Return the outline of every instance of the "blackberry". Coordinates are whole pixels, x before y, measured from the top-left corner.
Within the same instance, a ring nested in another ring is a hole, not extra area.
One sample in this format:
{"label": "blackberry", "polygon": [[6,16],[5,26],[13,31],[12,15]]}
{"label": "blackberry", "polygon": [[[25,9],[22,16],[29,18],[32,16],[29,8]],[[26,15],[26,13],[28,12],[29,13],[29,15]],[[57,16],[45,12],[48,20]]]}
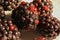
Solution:
{"label": "blackberry", "polygon": [[37,32],[46,37],[53,37],[53,38],[57,36],[58,34],[59,36],[60,30],[60,21],[56,18],[51,15],[49,16],[40,16],[39,21],[39,23],[36,29],[37,31]]}
{"label": "blackberry", "polygon": [[39,22],[38,18],[39,14],[37,9],[33,3],[21,2],[20,6],[18,7],[12,11],[12,17],[11,15],[13,23],[14,23],[19,27],[17,28],[24,29],[32,29],[36,28],[36,24],[37,26]]}

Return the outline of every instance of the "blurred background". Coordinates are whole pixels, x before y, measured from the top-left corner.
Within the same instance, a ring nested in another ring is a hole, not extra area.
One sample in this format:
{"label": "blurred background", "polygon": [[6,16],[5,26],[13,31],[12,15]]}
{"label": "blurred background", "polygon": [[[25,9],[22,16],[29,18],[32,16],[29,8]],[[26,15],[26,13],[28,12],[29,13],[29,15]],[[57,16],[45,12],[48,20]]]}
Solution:
{"label": "blurred background", "polygon": [[53,16],[57,17],[60,21],[60,0],[52,0],[54,8],[53,9]]}
{"label": "blurred background", "polygon": [[[53,4],[53,11],[52,15],[59,19],[60,21],[60,0],[51,0]],[[31,33],[25,33],[29,36],[28,38],[27,36],[27,39],[26,38],[26,35],[24,35],[22,39],[24,40],[29,40],[31,40],[31,38],[29,38],[34,35]],[[21,1],[25,1],[30,2],[34,0],[23,0]],[[55,39],[54,40],[60,40],[59,37],[60,39],[60,36],[59,36]],[[6,11],[6,14],[11,13],[11,12]],[[32,34],[31,36],[30,34],[31,34]],[[24,38],[25,39],[23,39],[23,38]]]}

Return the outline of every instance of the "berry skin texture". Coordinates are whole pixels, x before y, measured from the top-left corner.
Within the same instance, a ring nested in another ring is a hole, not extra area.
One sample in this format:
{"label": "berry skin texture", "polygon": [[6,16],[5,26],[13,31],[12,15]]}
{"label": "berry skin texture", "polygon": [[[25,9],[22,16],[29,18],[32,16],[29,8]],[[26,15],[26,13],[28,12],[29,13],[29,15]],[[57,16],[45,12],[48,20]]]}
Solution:
{"label": "berry skin texture", "polygon": [[20,3],[23,5],[25,5],[27,3],[23,1],[23,2]]}
{"label": "berry skin texture", "polygon": [[9,29],[13,31],[15,28],[12,24],[9,28],[11,28]]}
{"label": "berry skin texture", "polygon": [[46,40],[46,38],[42,36],[37,36],[39,37],[35,37],[34,40]]}
{"label": "berry skin texture", "polygon": [[37,8],[34,6],[29,6],[29,10],[32,12],[37,12]]}
{"label": "berry skin texture", "polygon": [[35,23],[37,26],[39,24],[39,20],[35,20],[34,24]]}
{"label": "berry skin texture", "polygon": [[46,6],[42,6],[42,10],[48,10],[48,7]]}
{"label": "berry skin texture", "polygon": [[46,40],[46,38],[42,36],[40,37],[39,35],[38,40]]}

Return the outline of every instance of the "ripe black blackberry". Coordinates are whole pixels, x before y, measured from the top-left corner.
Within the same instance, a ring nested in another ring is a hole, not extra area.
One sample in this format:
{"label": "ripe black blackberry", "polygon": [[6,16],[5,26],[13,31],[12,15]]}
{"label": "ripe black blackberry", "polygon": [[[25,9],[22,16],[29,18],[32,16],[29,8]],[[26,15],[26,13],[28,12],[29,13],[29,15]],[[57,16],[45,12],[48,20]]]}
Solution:
{"label": "ripe black blackberry", "polygon": [[53,9],[52,1],[50,0],[34,0],[33,3],[37,8],[41,15],[42,14],[47,14],[45,15],[50,14],[54,11],[52,11]]}
{"label": "ripe black blackberry", "polygon": [[58,34],[59,36],[60,30],[60,21],[56,18],[51,15],[49,16],[45,16],[41,15],[39,18],[39,22],[40,21],[37,27],[37,29],[38,33],[39,33],[44,36],[47,37],[53,37],[53,38],[57,36]]}
{"label": "ripe black blackberry", "polygon": [[18,9],[13,10],[12,14],[11,18],[12,16],[13,22],[14,23],[18,26],[18,28],[25,29],[32,29],[36,27],[36,24],[37,26],[39,22],[38,18],[39,14],[37,9],[33,3],[21,2],[20,6],[18,7],[16,8]]}

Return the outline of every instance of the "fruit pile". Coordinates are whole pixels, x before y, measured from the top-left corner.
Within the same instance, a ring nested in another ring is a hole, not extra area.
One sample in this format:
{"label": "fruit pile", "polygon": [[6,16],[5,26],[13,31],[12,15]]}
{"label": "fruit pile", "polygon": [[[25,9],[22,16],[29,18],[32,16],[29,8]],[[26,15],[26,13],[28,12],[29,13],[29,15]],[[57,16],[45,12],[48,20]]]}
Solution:
{"label": "fruit pile", "polygon": [[0,6],[0,40],[20,40],[22,38],[20,38],[21,36],[20,31],[19,33],[17,26],[16,28],[16,24],[15,26],[10,19],[8,21],[5,17],[5,15],[4,10],[2,6]]}
{"label": "fruit pile", "polygon": [[[1,0],[0,3],[0,40],[20,40],[21,38],[20,39],[21,35],[19,31],[18,30],[18,29],[21,30],[28,30],[28,31],[32,30],[37,31],[37,33],[40,35],[32,40],[52,40],[57,36],[60,34],[60,21],[56,18],[52,16],[53,8],[53,6],[51,0],[33,0],[33,1],[29,3],[24,1],[20,2],[17,0]],[[4,11],[6,11],[7,10],[12,10],[11,18],[13,19],[8,18],[10,19],[6,19],[6,16]],[[19,3],[19,4],[18,5],[18,3]],[[2,6],[3,6],[3,7],[2,8]],[[16,28],[16,26],[17,26],[17,27]]]}
{"label": "fruit pile", "polygon": [[[41,36],[48,37],[54,37],[51,39],[46,39],[49,40],[53,40],[53,38],[57,36],[58,34],[59,36],[60,30],[60,22],[57,18],[53,17],[51,13],[53,12],[53,6],[51,0],[32,0],[34,1],[30,3],[26,2],[20,2],[22,3],[18,6],[20,7],[18,7],[12,11],[12,17],[11,15],[13,23],[17,25],[19,29],[28,29],[26,30],[30,29],[28,30],[32,29],[36,30]],[[40,38],[39,40],[41,40]],[[45,38],[44,40],[46,40]]]}

